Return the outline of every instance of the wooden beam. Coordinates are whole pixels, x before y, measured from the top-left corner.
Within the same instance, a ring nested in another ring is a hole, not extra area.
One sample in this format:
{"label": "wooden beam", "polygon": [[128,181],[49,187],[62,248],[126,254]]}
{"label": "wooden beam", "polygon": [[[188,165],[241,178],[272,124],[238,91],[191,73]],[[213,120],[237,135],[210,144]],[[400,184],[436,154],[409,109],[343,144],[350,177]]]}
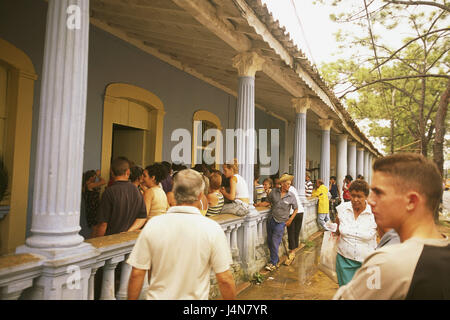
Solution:
{"label": "wooden beam", "polygon": [[231,47],[240,52],[245,51],[249,51],[251,48],[251,42],[245,35],[238,33],[231,27],[222,21],[222,20],[217,13],[217,9],[206,0],[171,0],[180,7],[184,9],[188,12],[205,27],[231,46]]}
{"label": "wooden beam", "polygon": [[[234,50],[221,41],[212,41],[204,40],[200,38],[191,37],[187,38],[171,35],[163,34],[165,33],[146,32],[139,30],[124,27],[122,30],[134,38],[139,38],[142,40],[146,40],[159,41],[163,42],[172,43],[175,45],[180,45],[202,49],[220,51],[226,54],[235,54]],[[113,24],[109,25],[118,27]]]}
{"label": "wooden beam", "polygon": [[152,8],[130,8],[129,6],[113,4],[104,5],[100,6],[91,5],[91,12],[94,16],[104,14],[117,19],[121,19],[121,17],[131,18],[135,20],[150,21],[160,21],[166,23],[171,23],[177,25],[199,26],[199,23],[185,12],[181,11],[176,12],[174,11],[163,10]]}
{"label": "wooden beam", "polygon": [[213,40],[218,40],[215,36],[204,29],[203,25],[189,25],[172,23],[164,21],[159,21],[140,19],[130,15],[112,13],[94,10],[93,13],[92,18],[116,25],[117,26],[125,26],[141,30],[147,32],[152,32],[152,30],[163,30],[166,34],[185,35],[194,35],[198,38],[203,38]]}
{"label": "wooden beam", "polygon": [[177,11],[182,11],[181,9],[169,0],[153,0],[149,1],[137,0],[91,0],[91,4],[97,4],[101,3],[107,5],[110,3],[121,4],[125,4],[130,7],[141,8],[143,9],[148,8],[163,9],[172,11],[176,12]]}
{"label": "wooden beam", "polygon": [[253,11],[244,0],[233,0],[239,7],[239,8],[246,19],[249,25],[255,29],[257,34],[259,34],[263,39],[280,57],[288,66],[293,66],[293,59],[287,50],[283,46],[271,33],[266,26],[260,20]]}

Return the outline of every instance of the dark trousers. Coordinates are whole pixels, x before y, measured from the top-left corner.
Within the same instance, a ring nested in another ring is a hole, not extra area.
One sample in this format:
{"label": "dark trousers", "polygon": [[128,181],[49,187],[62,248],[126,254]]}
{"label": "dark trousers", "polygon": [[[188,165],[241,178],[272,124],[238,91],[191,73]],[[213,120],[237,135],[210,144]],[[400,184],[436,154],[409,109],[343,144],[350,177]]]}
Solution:
{"label": "dark trousers", "polygon": [[280,243],[281,243],[284,232],[285,224],[284,222],[280,223],[276,222],[271,216],[267,222],[267,229],[268,245],[270,252],[270,261],[273,265],[277,265],[279,259],[278,255],[279,247]]}
{"label": "dark trousers", "polygon": [[302,224],[303,216],[303,212],[299,213],[298,212],[289,227],[287,227],[288,234],[288,238],[289,248],[291,251],[299,246],[299,236]]}

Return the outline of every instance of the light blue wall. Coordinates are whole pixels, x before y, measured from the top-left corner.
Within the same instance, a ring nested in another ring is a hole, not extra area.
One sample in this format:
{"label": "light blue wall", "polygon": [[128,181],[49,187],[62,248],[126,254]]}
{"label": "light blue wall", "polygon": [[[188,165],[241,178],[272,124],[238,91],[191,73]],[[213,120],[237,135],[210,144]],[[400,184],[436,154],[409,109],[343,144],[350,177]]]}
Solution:
{"label": "light blue wall", "polygon": [[[163,102],[166,114],[164,123],[163,160],[169,160],[172,147],[177,143],[169,141],[172,131],[178,128],[185,128],[192,132],[192,117],[195,111],[202,109],[212,112],[218,116],[224,128],[235,128],[236,98],[184,72],[91,25],[90,30],[88,86],[86,123],[83,170],[100,168],[101,156],[103,105],[103,98],[106,87],[110,84],[118,82],[131,84],[145,89],[157,95]],[[0,37],[11,43],[27,54],[32,61],[39,77],[35,86],[32,128],[32,140],[30,164],[29,197],[27,228],[28,234],[31,226],[31,213],[34,182],[39,102],[46,21],[47,3],[42,0],[1,0],[0,5]],[[255,109],[256,128],[279,128],[281,144],[280,153],[284,158],[284,122]],[[82,220],[83,234],[87,235],[82,211]]]}
{"label": "light blue wall", "polygon": [[[306,145],[307,160],[311,161],[312,159],[316,162],[320,163],[321,151],[321,133],[316,131],[311,130],[307,130],[306,138],[306,142],[307,146]],[[311,177],[314,181],[314,178],[318,178],[319,176],[319,172],[317,169],[315,172],[316,177]]]}

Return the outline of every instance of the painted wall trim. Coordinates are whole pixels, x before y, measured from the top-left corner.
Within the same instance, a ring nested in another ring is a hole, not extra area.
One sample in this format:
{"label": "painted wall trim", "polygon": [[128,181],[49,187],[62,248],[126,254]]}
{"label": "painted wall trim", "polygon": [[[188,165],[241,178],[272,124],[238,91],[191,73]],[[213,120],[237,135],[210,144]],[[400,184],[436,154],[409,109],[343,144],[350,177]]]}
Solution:
{"label": "painted wall trim", "polygon": [[7,153],[4,162],[9,163],[10,187],[10,196],[9,200],[10,212],[5,218],[0,221],[0,254],[10,253],[14,252],[15,248],[25,243],[28,202],[29,175],[30,169],[31,139],[31,135],[35,80],[38,78],[31,60],[24,52],[5,40],[0,39],[0,60],[7,64],[7,67],[10,74],[8,78],[7,103],[10,113],[8,117],[8,140],[6,146]]}
{"label": "painted wall trim", "polygon": [[[197,146],[200,144],[197,140],[198,133],[197,132],[197,128],[195,125],[195,121],[207,121],[214,124],[218,130],[222,132],[223,127],[222,127],[220,119],[214,113],[204,110],[199,110],[194,113],[192,123],[193,123],[192,146],[192,167],[196,163],[197,157]],[[215,156],[216,164],[216,169],[219,169],[219,165],[221,161],[222,145],[223,141],[217,140],[216,143],[216,158]]]}
{"label": "painted wall trim", "polygon": [[[142,88],[133,85],[122,83],[114,83],[107,86],[104,99],[102,142],[101,165],[101,175],[105,180],[109,181],[110,163],[112,150],[113,128],[114,123],[138,128],[146,131],[144,142],[144,155],[146,164],[162,161],[163,129],[165,111],[162,101],[154,94]],[[133,113],[137,112],[135,103],[146,106],[147,118],[143,117],[133,117]]]}

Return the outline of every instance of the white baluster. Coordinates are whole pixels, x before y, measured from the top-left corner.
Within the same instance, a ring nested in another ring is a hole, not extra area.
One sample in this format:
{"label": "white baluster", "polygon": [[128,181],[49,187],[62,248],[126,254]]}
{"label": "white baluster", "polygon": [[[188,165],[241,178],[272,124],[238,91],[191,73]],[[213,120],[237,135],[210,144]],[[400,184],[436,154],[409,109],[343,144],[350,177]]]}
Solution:
{"label": "white baluster", "polygon": [[91,275],[89,279],[88,300],[94,300],[95,280],[95,275],[97,271],[100,267],[104,266],[105,262],[103,261],[93,266],[91,270]]}
{"label": "white baluster", "polygon": [[127,256],[121,266],[120,286],[116,296],[117,301],[118,300],[125,300],[127,299],[128,285],[132,269],[132,266],[125,262],[128,258],[128,256]]}
{"label": "white baluster", "polygon": [[233,229],[232,228],[231,239],[231,250],[233,258],[233,260],[239,260],[239,249],[237,243],[237,232],[239,225],[235,225]]}
{"label": "white baluster", "polygon": [[263,232],[262,228],[263,230],[263,218],[262,218],[258,220],[258,245],[263,245],[264,243]]}
{"label": "white baluster", "polygon": [[102,290],[100,300],[115,300],[115,270],[119,262],[121,262],[124,260],[124,256],[115,257],[110,259],[106,261],[103,272]]}
{"label": "white baluster", "polygon": [[231,250],[232,247],[231,242],[231,228],[229,225],[225,231],[226,236],[227,238],[227,242]]}

